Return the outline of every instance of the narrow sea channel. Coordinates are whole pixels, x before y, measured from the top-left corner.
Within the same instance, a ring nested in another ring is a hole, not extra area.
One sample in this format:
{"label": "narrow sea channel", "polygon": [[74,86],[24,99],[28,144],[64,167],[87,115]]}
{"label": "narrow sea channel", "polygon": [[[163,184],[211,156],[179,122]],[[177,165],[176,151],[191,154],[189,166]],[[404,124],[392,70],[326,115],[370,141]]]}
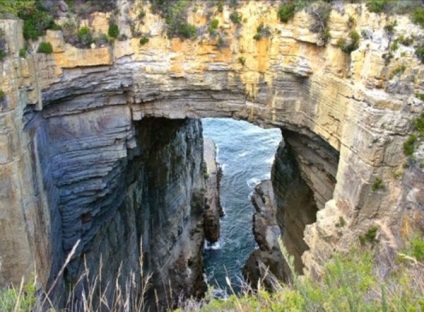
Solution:
{"label": "narrow sea channel", "polygon": [[241,272],[246,261],[256,246],[252,232],[252,216],[254,209],[250,201],[249,195],[259,181],[270,178],[271,168],[276,150],[282,138],[280,129],[263,129],[247,122],[230,119],[212,118],[202,119],[204,137],[213,140],[217,147],[217,160],[223,171],[221,182],[221,202],[225,215],[221,220],[221,236],[219,241],[212,246],[206,246],[204,254],[206,273],[209,284],[216,288],[227,289],[226,276],[230,279],[232,286],[237,293],[240,288]]}

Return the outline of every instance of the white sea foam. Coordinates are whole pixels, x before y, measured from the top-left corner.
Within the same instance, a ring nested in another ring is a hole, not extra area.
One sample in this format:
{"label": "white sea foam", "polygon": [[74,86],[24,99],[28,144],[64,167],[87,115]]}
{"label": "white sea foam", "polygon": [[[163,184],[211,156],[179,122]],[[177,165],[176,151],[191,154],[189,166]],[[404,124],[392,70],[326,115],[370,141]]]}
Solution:
{"label": "white sea foam", "polygon": [[250,186],[248,187],[252,189],[262,181],[258,178],[254,177],[252,179],[251,177],[248,181],[247,179],[247,185]]}
{"label": "white sea foam", "polygon": [[210,242],[205,241],[204,248],[206,250],[218,250],[222,248],[221,245],[219,241],[213,244],[209,243]]}

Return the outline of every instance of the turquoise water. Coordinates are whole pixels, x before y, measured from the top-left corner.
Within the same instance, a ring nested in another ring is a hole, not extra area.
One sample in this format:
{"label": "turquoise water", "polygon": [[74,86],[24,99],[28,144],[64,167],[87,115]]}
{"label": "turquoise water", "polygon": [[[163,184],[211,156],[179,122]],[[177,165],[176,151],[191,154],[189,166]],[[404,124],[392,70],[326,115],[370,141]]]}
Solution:
{"label": "turquoise water", "polygon": [[239,289],[240,281],[242,277],[241,272],[246,261],[256,246],[252,231],[252,216],[254,209],[250,201],[249,195],[257,183],[264,179],[269,179],[272,164],[276,150],[282,138],[280,129],[262,129],[247,122],[228,119],[208,119],[202,119],[204,137],[213,140],[217,147],[217,159],[223,171],[221,183],[221,202],[225,215],[221,220],[221,236],[219,241],[212,246],[207,245],[204,254],[205,265],[208,282],[216,288],[227,289],[226,276],[230,279],[232,286],[237,293]]}

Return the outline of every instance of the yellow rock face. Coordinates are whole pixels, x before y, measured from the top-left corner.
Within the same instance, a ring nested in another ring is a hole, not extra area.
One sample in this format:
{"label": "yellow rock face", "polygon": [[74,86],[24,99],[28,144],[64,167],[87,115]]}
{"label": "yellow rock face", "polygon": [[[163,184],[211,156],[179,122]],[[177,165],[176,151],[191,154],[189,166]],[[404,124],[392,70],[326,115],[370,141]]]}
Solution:
{"label": "yellow rock face", "polygon": [[64,53],[54,53],[55,64],[61,68],[68,68],[83,67],[105,65],[109,65],[113,64],[112,52],[110,47],[99,48],[89,49],[78,49],[67,45],[67,48]]}

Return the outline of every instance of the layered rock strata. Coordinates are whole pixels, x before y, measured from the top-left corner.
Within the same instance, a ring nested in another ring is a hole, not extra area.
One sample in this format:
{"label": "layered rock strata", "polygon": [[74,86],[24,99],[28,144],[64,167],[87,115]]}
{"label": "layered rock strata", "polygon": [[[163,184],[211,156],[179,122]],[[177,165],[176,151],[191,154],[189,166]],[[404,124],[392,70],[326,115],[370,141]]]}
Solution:
{"label": "layered rock strata", "polygon": [[255,289],[261,284],[270,290],[274,290],[280,281],[288,282],[291,276],[290,269],[282,253],[279,245],[279,241],[281,234],[280,227],[277,222],[277,206],[274,199],[271,181],[267,180],[262,182],[256,186],[251,198],[255,211],[253,218],[253,223],[252,228],[256,243],[260,247],[252,253],[248,259],[243,269],[243,274],[247,282]]}
{"label": "layered rock strata", "polygon": [[[170,39],[166,36],[165,21],[146,7],[143,22],[138,21],[140,1],[118,1],[118,24],[128,39],[115,42],[113,46],[95,46],[91,49],[79,49],[66,44],[60,31],[50,31],[40,40],[52,42],[53,54],[35,54],[38,42],[29,44],[30,53],[27,58],[19,58],[19,49],[24,48],[21,21],[0,21],[0,27],[5,30],[8,54],[0,66],[0,87],[7,95],[0,105],[0,255],[0,284],[19,283],[23,274],[29,277],[36,267],[40,283],[45,286],[55,278],[69,249],[81,238],[78,255],[112,244],[102,240],[107,234],[102,231],[114,217],[118,218],[118,207],[122,207],[127,184],[119,182],[127,175],[125,167],[138,152],[136,124],[148,117],[178,119],[208,117],[228,117],[247,120],[262,126],[281,128],[288,133],[287,142],[302,178],[318,209],[316,221],[306,226],[304,237],[308,250],[301,255],[306,273],[317,274],[334,250],[345,250],[372,227],[387,228],[397,237],[406,238],[409,226],[413,232],[422,228],[422,168],[411,164],[409,169],[403,168],[407,160],[401,149],[412,128],[412,120],[423,111],[423,102],[414,95],[424,92],[424,69],[413,48],[401,45],[388,63],[382,57],[390,51],[391,40],[400,36],[424,36],[423,32],[405,16],[392,17],[368,12],[365,5],[347,5],[331,12],[328,24],[331,40],[322,46],[321,35],[309,31],[312,20],[306,11],[298,12],[290,23],[280,23],[277,13],[278,7],[267,1],[246,1],[236,8],[224,6],[222,13],[205,1],[193,2],[197,10],[188,10],[188,20],[198,28],[198,37],[193,40]],[[348,38],[350,18],[356,20],[355,31],[366,34],[360,40],[358,49],[347,55],[336,45],[339,38]],[[174,212],[182,223],[169,233],[162,231],[156,239],[160,247],[179,240],[190,212]],[[92,19],[81,21],[96,31],[108,24],[109,14],[93,14]],[[220,21],[222,44],[207,32],[208,24],[206,16],[214,16]],[[158,211],[157,222],[163,226],[168,217],[160,208],[163,202],[154,202]],[[149,188],[154,198],[169,191],[155,180],[155,188]],[[257,39],[253,38],[261,24],[269,28],[270,35]],[[247,21],[236,25],[229,18],[234,9]],[[197,183],[183,184],[184,204]],[[81,266],[74,260],[66,274],[73,277]],[[396,19],[397,25],[393,34],[388,34],[383,28]],[[150,34],[149,44],[141,45],[137,33]],[[383,182],[384,188],[372,190],[377,178]],[[283,201],[277,186],[276,203]],[[173,255],[158,253],[162,261]],[[152,222],[149,213],[140,222]],[[406,70],[394,74],[402,64]],[[152,232],[144,239],[153,240]],[[337,226],[342,218],[345,226]],[[180,186],[177,178],[172,185]],[[172,176],[161,172],[166,179]],[[421,154],[414,155],[418,161]]]}
{"label": "layered rock strata", "polygon": [[206,197],[207,201],[204,213],[204,223],[205,239],[212,244],[218,241],[220,234],[220,224],[219,218],[223,216],[223,212],[220,200],[220,180],[221,170],[216,159],[216,148],[214,142],[208,139],[204,139],[204,156],[206,168],[203,169],[206,175],[206,180],[207,188]]}

